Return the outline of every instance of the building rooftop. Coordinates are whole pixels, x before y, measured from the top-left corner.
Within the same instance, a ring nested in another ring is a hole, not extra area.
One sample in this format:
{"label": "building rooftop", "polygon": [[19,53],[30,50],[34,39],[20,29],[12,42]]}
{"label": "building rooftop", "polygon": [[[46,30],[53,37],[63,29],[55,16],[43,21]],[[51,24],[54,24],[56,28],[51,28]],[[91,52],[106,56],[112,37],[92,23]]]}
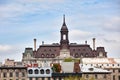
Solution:
{"label": "building rooftop", "polygon": [[81,65],[80,63],[81,72],[86,73],[111,73],[111,71],[105,70],[101,68],[95,68],[97,67],[87,65],[81,66]]}
{"label": "building rooftop", "polygon": [[85,64],[120,64],[120,58],[82,58],[82,63]]}

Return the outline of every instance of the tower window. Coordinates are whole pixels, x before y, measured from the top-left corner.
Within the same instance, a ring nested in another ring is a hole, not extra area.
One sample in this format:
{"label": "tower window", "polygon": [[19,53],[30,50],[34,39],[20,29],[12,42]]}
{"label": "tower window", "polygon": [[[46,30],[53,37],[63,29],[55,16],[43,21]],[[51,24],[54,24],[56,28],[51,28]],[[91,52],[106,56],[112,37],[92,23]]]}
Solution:
{"label": "tower window", "polygon": [[63,35],[63,40],[66,40],[66,35]]}

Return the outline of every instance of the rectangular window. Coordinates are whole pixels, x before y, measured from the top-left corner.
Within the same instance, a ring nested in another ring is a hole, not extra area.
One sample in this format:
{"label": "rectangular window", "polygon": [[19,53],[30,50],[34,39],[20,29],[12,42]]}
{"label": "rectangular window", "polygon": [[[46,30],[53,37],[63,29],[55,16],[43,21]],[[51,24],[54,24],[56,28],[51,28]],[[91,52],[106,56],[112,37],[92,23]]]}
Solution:
{"label": "rectangular window", "polygon": [[99,78],[98,77],[96,73],[95,75],[95,79]]}
{"label": "rectangular window", "polygon": [[118,80],[120,80],[120,76],[118,76]]}
{"label": "rectangular window", "polygon": [[19,72],[16,72],[16,77],[19,77]]}
{"label": "rectangular window", "polygon": [[106,74],[104,74],[104,78],[106,79]]}
{"label": "rectangular window", "polygon": [[113,74],[115,72],[114,68],[113,70]]}
{"label": "rectangular window", "polygon": [[120,74],[120,69],[118,71]]}
{"label": "rectangular window", "polygon": [[32,80],[31,76],[29,79],[30,80]]}
{"label": "rectangular window", "polygon": [[38,78],[34,79],[37,80],[38,80]]}
{"label": "rectangular window", "polygon": [[25,73],[23,71],[22,73],[22,77],[25,77]]}
{"label": "rectangular window", "polygon": [[7,77],[7,73],[3,73],[3,77],[7,78],[5,77]]}
{"label": "rectangular window", "polygon": [[89,76],[90,75],[86,74],[86,78],[89,78]]}
{"label": "rectangular window", "polygon": [[45,80],[44,76],[43,78],[42,76],[42,80]]}
{"label": "rectangular window", "polygon": [[113,75],[113,80],[115,80],[115,75]]}
{"label": "rectangular window", "polygon": [[9,77],[13,77],[13,73],[11,72],[10,71]]}
{"label": "rectangular window", "polygon": [[118,80],[120,80],[120,74],[118,77]]}

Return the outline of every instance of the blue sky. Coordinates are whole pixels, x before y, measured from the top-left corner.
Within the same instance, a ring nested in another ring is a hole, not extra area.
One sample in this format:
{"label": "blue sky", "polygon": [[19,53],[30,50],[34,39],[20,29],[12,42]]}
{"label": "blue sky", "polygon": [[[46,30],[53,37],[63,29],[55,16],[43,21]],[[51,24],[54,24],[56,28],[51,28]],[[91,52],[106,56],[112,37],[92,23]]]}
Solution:
{"label": "blue sky", "polygon": [[37,47],[44,41],[46,44],[59,42],[60,38],[60,29],[62,25],[63,15],[64,13],[66,16],[66,23],[69,29],[69,38],[71,43],[76,42],[80,44],[85,44],[83,43],[87,40],[88,44],[90,44],[92,48],[92,38],[95,37],[96,39],[96,46],[104,46],[106,50],[108,53],[108,57],[113,57],[120,58],[120,53],[119,55],[120,49],[120,37],[119,39],[120,31],[120,4],[120,0],[0,0],[0,61],[4,61],[4,59],[8,58],[17,60],[21,60],[23,51],[24,52],[25,47],[33,47],[33,39],[36,38],[37,40]]}

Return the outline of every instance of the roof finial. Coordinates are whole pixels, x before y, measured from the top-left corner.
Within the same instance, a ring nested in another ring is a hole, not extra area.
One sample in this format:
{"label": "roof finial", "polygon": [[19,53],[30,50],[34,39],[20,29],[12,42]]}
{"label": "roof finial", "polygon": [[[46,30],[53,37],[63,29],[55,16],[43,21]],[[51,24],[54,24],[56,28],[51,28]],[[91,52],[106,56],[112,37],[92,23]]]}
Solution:
{"label": "roof finial", "polygon": [[65,13],[63,16],[63,23],[65,23]]}
{"label": "roof finial", "polygon": [[63,26],[66,26],[65,19],[65,13],[63,16]]}
{"label": "roof finial", "polygon": [[61,30],[68,30],[65,22],[65,14],[63,14],[63,24]]}

